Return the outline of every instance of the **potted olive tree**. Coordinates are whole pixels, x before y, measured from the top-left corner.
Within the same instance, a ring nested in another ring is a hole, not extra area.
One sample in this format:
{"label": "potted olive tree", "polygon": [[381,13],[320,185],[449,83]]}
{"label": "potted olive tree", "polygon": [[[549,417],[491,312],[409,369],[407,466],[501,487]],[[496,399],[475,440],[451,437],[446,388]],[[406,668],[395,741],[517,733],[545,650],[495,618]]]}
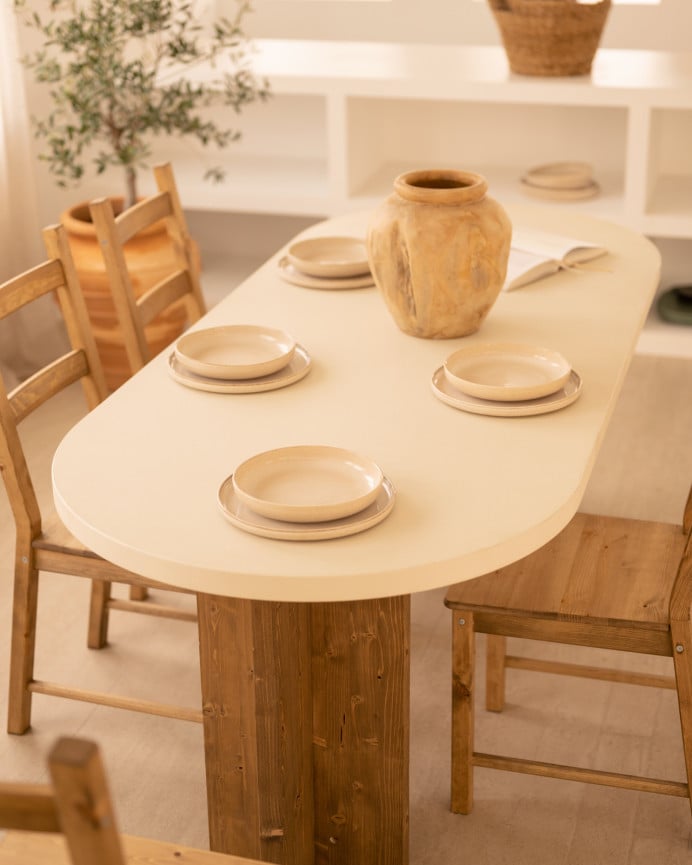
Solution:
{"label": "potted olive tree", "polygon": [[[34,47],[21,59],[49,96],[49,109],[41,116],[32,117],[35,134],[43,144],[39,155],[60,187],[78,184],[90,169],[100,175],[110,169],[120,169],[120,182],[112,197],[115,210],[131,206],[138,197],[138,171],[147,168],[156,141],[179,136],[221,149],[241,137],[233,119],[248,104],[268,98],[270,86],[252,70],[252,44],[243,31],[246,17],[251,10],[249,0],[237,0],[233,18],[222,17],[203,25],[203,15],[192,0],[15,0],[15,10],[32,33],[28,34]],[[60,217],[66,226],[104,364],[110,364],[109,354],[120,351],[115,315],[86,202],[78,202]],[[142,291],[159,278],[161,270],[150,263],[159,255],[166,259],[166,235],[162,228],[159,247],[150,236],[144,256],[133,250],[128,254],[128,268],[147,267],[151,272],[135,278]],[[212,180],[222,179],[223,172],[217,168],[205,172]],[[166,332],[157,338],[166,345],[173,337]]]}

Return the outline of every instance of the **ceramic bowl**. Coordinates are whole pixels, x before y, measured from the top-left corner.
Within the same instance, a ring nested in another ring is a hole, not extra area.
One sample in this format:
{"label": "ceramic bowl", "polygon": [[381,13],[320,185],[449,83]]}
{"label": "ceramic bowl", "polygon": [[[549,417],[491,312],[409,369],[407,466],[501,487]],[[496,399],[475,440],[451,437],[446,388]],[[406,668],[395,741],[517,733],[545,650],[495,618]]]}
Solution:
{"label": "ceramic bowl", "polygon": [[254,325],[230,325],[187,332],[176,342],[175,356],[182,365],[191,372],[209,378],[229,380],[242,380],[267,376],[283,368],[292,360],[296,345],[294,338],[282,330]]}
{"label": "ceramic bowl", "polygon": [[536,399],[552,394],[564,386],[571,372],[571,366],[560,353],[546,348],[520,343],[486,343],[465,347],[451,354],[444,362],[444,374],[449,383],[462,392],[481,399],[499,401],[516,401]]}
{"label": "ceramic bowl", "polygon": [[260,453],[240,464],[233,473],[233,485],[238,499],[258,514],[278,520],[293,522],[323,522],[349,516],[366,508],[377,498],[383,479],[383,473],[376,463],[349,450],[327,446],[292,446]]}

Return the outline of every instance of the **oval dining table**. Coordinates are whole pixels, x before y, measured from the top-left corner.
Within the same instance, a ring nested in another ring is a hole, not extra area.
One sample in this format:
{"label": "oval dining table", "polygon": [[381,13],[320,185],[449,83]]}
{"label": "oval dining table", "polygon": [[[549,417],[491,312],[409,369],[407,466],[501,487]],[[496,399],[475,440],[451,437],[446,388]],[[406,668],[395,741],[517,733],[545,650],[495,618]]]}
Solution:
{"label": "oval dining table", "polygon": [[[609,253],[577,270],[565,271],[500,295],[477,333],[457,340],[418,339],[399,331],[375,286],[345,289],[303,287],[285,280],[281,271],[285,246],[193,326],[197,329],[234,324],[260,325],[288,331],[312,360],[308,374],[287,387],[256,393],[214,393],[185,386],[171,376],[169,348],[152,361],[68,432],[53,458],[53,490],[58,513],[76,537],[106,559],[158,581],[191,590],[197,594],[210,848],[288,865],[404,865],[408,862],[410,597],[414,593],[476,577],[525,556],[559,533],[578,508],[659,280],[660,256],[654,245],[636,232],[565,207],[508,206],[513,225],[577,237],[604,246]],[[324,445],[348,449],[377,462],[394,489],[394,506],[384,520],[362,532],[321,541],[257,536],[229,521],[219,505],[218,490],[238,465],[258,453],[294,445]],[[430,380],[452,351],[484,342],[519,342],[559,351],[582,380],[579,398],[555,412],[515,417],[476,414],[447,404],[435,395]],[[358,212],[314,224],[301,237],[365,236],[369,213]]]}

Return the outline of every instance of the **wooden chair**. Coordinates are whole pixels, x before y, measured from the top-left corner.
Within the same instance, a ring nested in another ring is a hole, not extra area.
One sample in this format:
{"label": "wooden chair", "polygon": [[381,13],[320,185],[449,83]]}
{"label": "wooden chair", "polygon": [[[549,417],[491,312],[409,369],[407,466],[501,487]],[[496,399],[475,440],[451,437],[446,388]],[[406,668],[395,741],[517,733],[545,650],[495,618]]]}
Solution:
{"label": "wooden chair", "polygon": [[[197,320],[207,311],[200,286],[195,253],[177,190],[171,165],[167,163],[154,167],[154,174],[159,192],[115,216],[110,200],[103,198],[90,202],[91,216],[102,251],[107,274],[125,344],[127,354],[133,373],[142,368],[151,358],[151,351],[146,338],[146,326],[158,315],[176,303],[185,305],[188,324]],[[172,244],[176,266],[174,270],[138,297],[127,269],[123,247],[134,236],[163,219]]]}
{"label": "wooden chair", "polygon": [[[692,489],[685,507],[682,526],[578,513],[562,532],[542,548],[514,564],[474,580],[451,586],[444,601],[452,611],[453,642],[452,679],[452,762],[451,811],[470,814],[473,804],[473,768],[479,766],[690,798],[692,784]],[[474,633],[487,633],[487,709],[500,712],[504,704],[505,667],[510,667],[677,689],[687,783],[661,780],[474,752]],[[506,637],[514,637],[673,657],[675,678],[640,674],[505,655]]]}
{"label": "wooden chair", "polygon": [[65,323],[70,347],[68,351],[8,393],[0,376],[0,465],[16,527],[16,546],[9,691],[8,728],[9,733],[21,734],[30,727],[32,694],[39,693],[81,700],[200,722],[202,712],[80,689],[34,678],[34,671],[39,573],[72,575],[90,579],[92,583],[88,636],[88,647],[101,648],[106,644],[109,610],[122,609],[195,621],[195,613],[171,606],[111,598],[111,581],[137,586],[154,586],[169,589],[109,563],[81,545],[66,529],[51,508],[42,513],[20,437],[19,424],[38,407],[76,382],[81,382],[88,406],[92,409],[106,394],[105,383],[63,226],[46,228],[43,234],[49,260],[0,285],[0,319],[50,292],[56,293]]}
{"label": "wooden chair", "polygon": [[119,834],[105,773],[98,746],[84,739],[60,738],[49,753],[48,763],[51,784],[0,783],[0,827],[12,830],[0,838],[0,865],[119,865],[151,863],[188,863],[192,865],[259,865],[255,860],[205,851],[161,841]]}
{"label": "wooden chair", "polygon": [[[111,201],[104,197],[90,203],[90,212],[101,250],[131,372],[138,372],[151,358],[151,350],[147,335],[147,327],[156,317],[177,305],[183,304],[188,324],[197,320],[207,311],[200,286],[196,256],[178,193],[172,168],[169,162],[153,167],[158,193],[115,216]],[[124,247],[128,240],[163,219],[173,252],[173,269],[162,279],[142,294],[137,294],[125,260]],[[146,600],[146,589],[133,586],[130,591],[131,600]]]}

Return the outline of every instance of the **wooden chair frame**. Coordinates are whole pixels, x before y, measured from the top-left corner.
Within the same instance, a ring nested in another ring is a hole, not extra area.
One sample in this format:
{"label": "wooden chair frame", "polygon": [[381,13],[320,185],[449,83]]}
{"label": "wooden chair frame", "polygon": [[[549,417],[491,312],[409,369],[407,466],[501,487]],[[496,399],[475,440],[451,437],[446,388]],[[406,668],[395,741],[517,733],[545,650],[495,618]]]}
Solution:
{"label": "wooden chair frame", "polygon": [[[567,551],[565,569],[572,565],[576,547],[597,533],[599,524],[613,527],[612,536],[624,537],[629,532],[641,535],[642,543],[661,553],[658,565],[662,578],[657,586],[655,573],[647,603],[657,608],[657,622],[619,616],[613,606],[611,618],[590,616],[577,599],[564,601],[559,616],[530,608],[523,586],[512,593],[512,603],[499,603],[488,576],[450,587],[444,603],[452,610],[452,754],[451,811],[468,815],[473,807],[473,767],[483,767],[690,798],[692,775],[692,488],[685,505],[682,527],[650,522],[578,514],[565,530],[545,548],[494,574],[511,581],[519,572],[530,575],[534,561],[543,581],[550,579],[549,568],[563,565],[559,550]],[[500,712],[504,706],[506,668],[513,668],[676,689],[678,699],[687,782],[664,780],[477,752],[474,748],[474,674],[476,633],[487,633],[486,709]],[[506,637],[514,637],[673,657],[675,678],[506,655]],[[595,553],[587,567],[581,558],[579,567],[599,568]],[[600,570],[600,583],[607,592],[607,574]],[[574,578],[581,587],[588,578],[581,573]]]}
{"label": "wooden chair frame", "polygon": [[[90,202],[90,212],[102,252],[112,294],[132,372],[139,371],[151,358],[151,352],[147,341],[145,328],[159,314],[177,302],[185,303],[188,323],[196,322],[206,311],[193,246],[179,197],[171,165],[167,163],[153,167],[158,193],[115,216],[110,200],[103,198]],[[137,234],[163,219],[175,254],[176,269],[138,297],[127,269],[123,246]]]}
{"label": "wooden chair frame", "polygon": [[[254,860],[177,845],[168,842],[120,834],[99,748],[95,743],[83,739],[64,737],[57,740],[49,753],[48,764],[51,780],[48,784],[0,783],[0,828],[13,830],[4,838],[0,837],[0,864],[20,862],[24,865],[67,865],[134,865],[144,863],[183,862],[189,865],[262,865]],[[48,833],[59,833],[65,836],[66,850]]]}
{"label": "wooden chair frame", "polygon": [[16,541],[8,716],[8,733],[22,734],[30,727],[32,694],[41,693],[200,722],[201,711],[80,689],[34,678],[34,666],[39,578],[39,572],[67,574],[90,579],[92,583],[87,643],[90,648],[101,648],[106,644],[109,610],[122,609],[195,621],[196,613],[170,606],[111,598],[111,582],[177,591],[172,587],[156,583],[111,564],[84,547],[73,538],[55,515],[43,518],[22,445],[18,425],[35,409],[73,383],[81,382],[90,409],[106,396],[106,386],[64,229],[60,225],[44,229],[43,236],[49,260],[0,285],[0,319],[52,291],[56,294],[67,331],[69,350],[8,393],[0,376],[0,466],[16,526]]}

